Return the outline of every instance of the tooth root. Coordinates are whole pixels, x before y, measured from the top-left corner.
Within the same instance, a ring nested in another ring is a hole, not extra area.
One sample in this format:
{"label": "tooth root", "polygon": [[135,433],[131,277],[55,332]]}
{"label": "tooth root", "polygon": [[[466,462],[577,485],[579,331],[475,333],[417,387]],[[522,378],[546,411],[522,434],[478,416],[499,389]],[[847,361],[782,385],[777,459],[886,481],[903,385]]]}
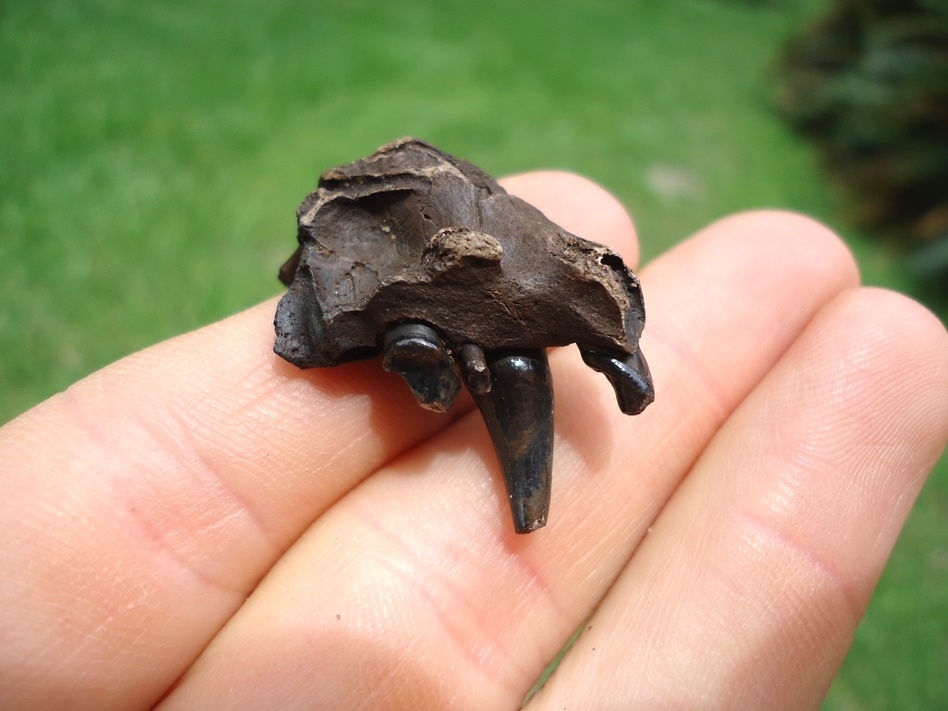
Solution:
{"label": "tooth root", "polygon": [[525,349],[518,351],[488,352],[486,357],[491,379],[491,389],[487,392],[472,392],[492,439],[504,477],[516,533],[528,533],[545,525],[550,505],[553,445],[553,398],[552,383],[545,349]]}
{"label": "tooth root", "polygon": [[389,330],[386,334],[383,349],[382,367],[386,370],[400,374],[409,386],[418,404],[424,408],[438,412],[447,412],[460,392],[461,383],[457,365],[444,346],[437,332],[429,326],[422,324],[403,324]]}

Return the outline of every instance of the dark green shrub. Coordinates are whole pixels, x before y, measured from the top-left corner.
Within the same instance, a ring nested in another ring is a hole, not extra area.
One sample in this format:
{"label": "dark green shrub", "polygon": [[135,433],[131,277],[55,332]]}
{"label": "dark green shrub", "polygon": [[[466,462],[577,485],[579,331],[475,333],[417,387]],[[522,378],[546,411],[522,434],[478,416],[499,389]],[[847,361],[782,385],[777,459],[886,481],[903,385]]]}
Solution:
{"label": "dark green shrub", "polygon": [[777,110],[790,124],[817,144],[826,167],[841,191],[847,215],[859,228],[899,239],[910,250],[912,262],[929,274],[948,275],[948,0],[837,0],[835,7],[788,43],[778,67]]}

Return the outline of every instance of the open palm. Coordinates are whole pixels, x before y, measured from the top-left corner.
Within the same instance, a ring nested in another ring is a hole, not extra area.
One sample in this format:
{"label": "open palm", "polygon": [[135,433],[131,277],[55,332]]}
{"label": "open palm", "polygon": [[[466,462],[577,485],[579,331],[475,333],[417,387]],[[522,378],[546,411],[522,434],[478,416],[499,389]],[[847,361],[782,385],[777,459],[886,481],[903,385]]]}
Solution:
{"label": "open palm", "polygon": [[[528,536],[515,536],[488,433],[468,398],[440,417],[419,409],[402,381],[371,362],[303,372],[272,354],[274,301],[123,359],[0,429],[0,708],[142,708],[517,709],[543,670],[579,628],[582,632],[550,680],[527,704],[529,709],[682,708],[814,708],[828,689],[910,507],[948,436],[948,338],[940,322],[912,301],[888,292],[859,288],[854,261],[838,239],[813,221],[781,212],[757,212],[722,219],[641,270],[648,317],[643,343],[655,379],[656,402],[639,418],[620,415],[608,382],[585,367],[574,347],[550,355],[557,405],[553,502],[548,527]],[[638,249],[631,221],[613,199],[585,180],[558,172],[513,177],[504,184],[579,236],[608,244],[634,265]]]}

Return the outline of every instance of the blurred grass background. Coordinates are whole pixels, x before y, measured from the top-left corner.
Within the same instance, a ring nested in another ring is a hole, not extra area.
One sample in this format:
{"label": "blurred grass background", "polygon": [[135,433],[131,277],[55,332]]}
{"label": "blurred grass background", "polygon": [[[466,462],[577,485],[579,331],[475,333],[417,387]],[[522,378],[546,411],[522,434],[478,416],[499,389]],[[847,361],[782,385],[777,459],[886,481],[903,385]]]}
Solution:
{"label": "blurred grass background", "polygon": [[[811,149],[782,125],[770,108],[770,72],[784,40],[827,6],[823,0],[643,0],[374,2],[189,0],[131,3],[115,0],[0,0],[0,423],[97,368],[156,341],[216,320],[280,291],[275,271],[294,248],[294,210],[325,168],[363,156],[382,143],[406,134],[421,136],[497,175],[540,168],[565,168],[588,175],[614,192],[635,215],[646,261],[716,217],[749,207],[783,207],[812,214],[843,233],[857,254],[866,282],[912,291],[885,244],[869,241],[842,225]],[[917,506],[824,709],[948,708],[948,531],[948,468],[944,459]]]}

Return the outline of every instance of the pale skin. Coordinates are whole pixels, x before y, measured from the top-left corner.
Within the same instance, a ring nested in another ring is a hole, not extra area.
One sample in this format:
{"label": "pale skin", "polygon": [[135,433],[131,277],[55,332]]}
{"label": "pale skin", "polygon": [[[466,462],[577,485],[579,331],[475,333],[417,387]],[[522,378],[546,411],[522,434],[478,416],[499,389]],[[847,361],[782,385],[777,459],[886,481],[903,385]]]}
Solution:
{"label": "pale skin", "polygon": [[[656,402],[638,418],[620,415],[607,381],[584,366],[575,347],[551,352],[557,430],[553,498],[548,527],[526,536],[514,535],[497,466],[484,425],[465,396],[443,417],[418,409],[404,383],[372,362],[302,372],[272,354],[274,300],[116,362],[4,426],[0,438],[0,708],[516,709],[549,661],[581,625],[584,632],[527,709],[817,708],[836,672],[912,503],[948,437],[948,335],[935,317],[904,296],[859,286],[854,261],[837,237],[812,220],[785,213],[756,211],[717,222],[640,270],[649,318],[642,344],[655,379]],[[632,222],[614,199],[587,180],[559,172],[511,177],[505,184],[574,234],[610,245],[635,265],[638,247]]]}

